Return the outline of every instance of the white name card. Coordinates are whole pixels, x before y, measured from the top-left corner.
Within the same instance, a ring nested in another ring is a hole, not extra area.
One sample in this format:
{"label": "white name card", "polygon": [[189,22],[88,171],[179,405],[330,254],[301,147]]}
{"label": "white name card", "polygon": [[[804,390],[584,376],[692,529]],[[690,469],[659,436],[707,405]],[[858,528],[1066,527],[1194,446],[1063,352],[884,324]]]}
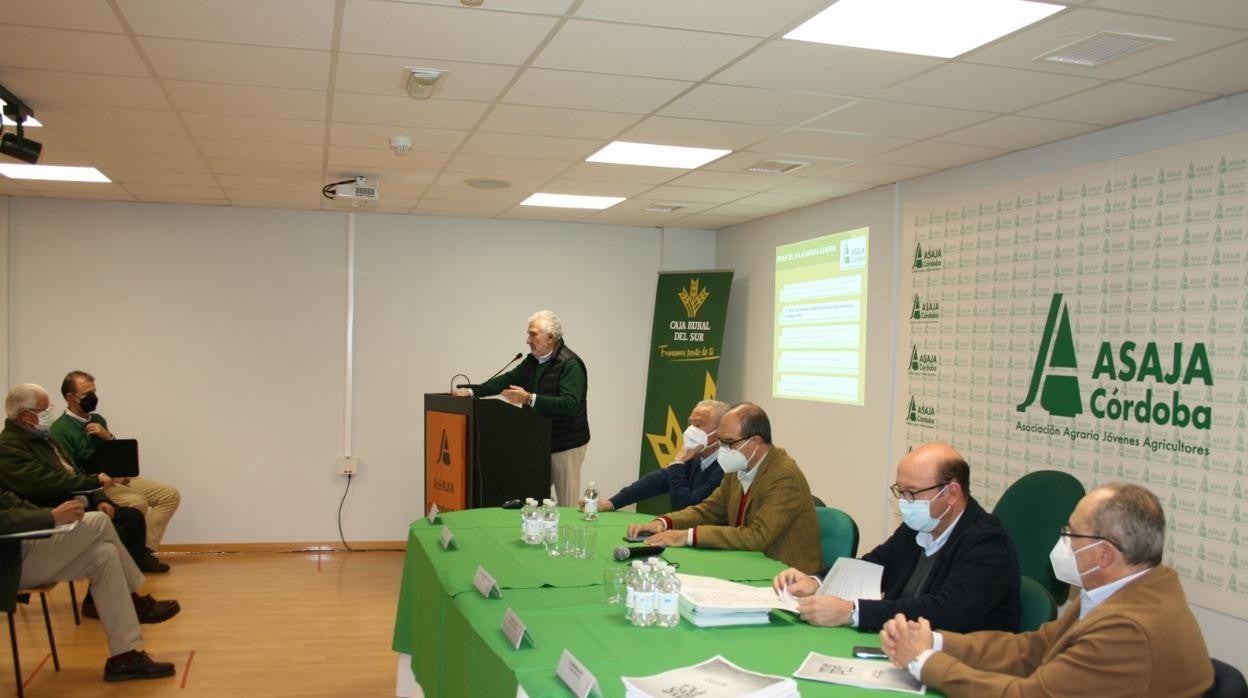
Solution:
{"label": "white name card", "polygon": [[557,675],[578,698],[586,698],[591,695],[600,695],[596,679],[566,648],[562,653],[557,669]]}
{"label": "white name card", "polygon": [[438,523],[440,511],[436,503],[431,504],[427,517],[428,521],[431,525]]}
{"label": "white name card", "polygon": [[456,547],[453,534],[449,526],[443,524],[441,531],[441,547],[445,550],[449,550]]}
{"label": "white name card", "polygon": [[501,626],[502,630],[515,649],[519,649],[527,638],[530,646],[534,646],[533,641],[524,624],[518,617],[511,608],[508,608],[504,615]]}
{"label": "white name card", "polygon": [[501,589],[498,588],[496,581],[483,567],[479,566],[476,572],[473,583],[475,587],[483,597],[489,598],[493,595],[497,595],[500,599],[502,596]]}

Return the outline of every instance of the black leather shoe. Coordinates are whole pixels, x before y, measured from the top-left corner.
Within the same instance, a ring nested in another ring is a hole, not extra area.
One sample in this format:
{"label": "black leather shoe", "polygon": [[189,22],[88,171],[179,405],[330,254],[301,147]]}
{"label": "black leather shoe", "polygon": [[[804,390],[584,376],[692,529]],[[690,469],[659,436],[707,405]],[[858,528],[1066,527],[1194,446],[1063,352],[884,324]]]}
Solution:
{"label": "black leather shoe", "polygon": [[155,661],[144,651],[133,650],[110,658],[106,662],[104,673],[104,680],[108,682],[115,682],[136,679],[151,679],[175,676],[175,669],[172,663]]}
{"label": "black leather shoe", "polygon": [[92,596],[89,594],[82,599],[81,612],[81,616],[90,619],[99,619],[99,615]]}
{"label": "black leather shoe", "polygon": [[167,573],[170,569],[170,565],[160,562],[150,551],[144,553],[137,565],[142,572],[147,573]]}
{"label": "black leather shoe", "polygon": [[175,600],[158,601],[150,595],[134,596],[135,611],[141,624],[151,624],[163,622],[177,615],[181,611],[179,602]]}

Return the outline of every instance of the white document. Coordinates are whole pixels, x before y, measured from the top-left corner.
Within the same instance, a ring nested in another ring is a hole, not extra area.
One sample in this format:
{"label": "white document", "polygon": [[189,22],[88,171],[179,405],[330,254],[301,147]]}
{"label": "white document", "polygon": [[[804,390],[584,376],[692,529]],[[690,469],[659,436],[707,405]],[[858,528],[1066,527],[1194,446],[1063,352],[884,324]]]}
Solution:
{"label": "white document", "polygon": [[852,558],[837,558],[832,568],[816,593],[820,595],[830,595],[849,600],[862,599],[877,600],[881,598],[882,576],[884,569],[881,565]]}
{"label": "white document", "polygon": [[917,694],[925,694],[926,687],[906,670],[894,666],[886,661],[838,658],[811,652],[793,675],[798,678],[870,689],[885,690]]}
{"label": "white document", "polygon": [[701,698],[734,698],[741,697],[756,698],[797,696],[797,685],[792,679],[749,671],[735,665],[720,655],[693,666],[680,668],[648,677],[621,677],[628,698],[680,696],[697,696]]}
{"label": "white document", "polygon": [[67,523],[58,525],[52,528],[0,535],[0,539],[21,539],[42,538],[69,532],[75,529],[78,523],[77,521]]}
{"label": "white document", "polygon": [[770,587],[756,587],[720,579],[691,575],[678,574],[681,584],[681,598],[697,613],[765,611],[773,609],[780,609],[797,612],[797,602],[791,598],[787,601],[778,596]]}

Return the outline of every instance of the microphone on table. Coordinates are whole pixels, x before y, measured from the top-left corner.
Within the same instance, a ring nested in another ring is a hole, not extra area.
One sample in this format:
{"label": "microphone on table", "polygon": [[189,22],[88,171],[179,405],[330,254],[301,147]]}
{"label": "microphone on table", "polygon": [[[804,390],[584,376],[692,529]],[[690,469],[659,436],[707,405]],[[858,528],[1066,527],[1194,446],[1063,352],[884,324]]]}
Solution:
{"label": "microphone on table", "polygon": [[[508,362],[485,381],[486,383],[499,375],[513,364],[521,359],[523,356],[523,352],[517,352],[517,354]],[[464,383],[455,385],[456,388],[476,388],[480,384]]]}
{"label": "microphone on table", "polygon": [[621,546],[614,549],[614,559],[618,561],[624,561],[633,558],[641,558],[659,555],[665,550],[665,546],[651,545],[644,545],[640,546]]}

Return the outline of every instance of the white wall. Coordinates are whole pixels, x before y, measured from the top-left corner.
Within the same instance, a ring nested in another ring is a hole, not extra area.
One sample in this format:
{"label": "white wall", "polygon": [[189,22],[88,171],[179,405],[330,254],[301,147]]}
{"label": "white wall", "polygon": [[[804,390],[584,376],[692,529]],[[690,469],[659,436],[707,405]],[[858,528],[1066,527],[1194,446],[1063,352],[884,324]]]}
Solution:
{"label": "white wall", "polygon": [[[894,382],[897,264],[897,227],[894,220],[894,186],[884,186],[853,196],[721,230],[718,245],[718,266],[736,270],[728,314],[724,355],[720,372],[720,392],[728,402],[747,400],[760,404],[771,418],[774,442],[794,455],[815,493],[829,505],[846,510],[859,524],[863,552],[878,543],[896,526],[888,513],[891,500],[886,488],[892,481],[891,431]],[[775,268],[776,246],[866,226],[870,226],[867,306],[866,393],[862,407],[771,398]]]}
{"label": "white wall", "polygon": [[[8,208],[8,254],[11,321],[0,326],[11,337],[10,382],[39,382],[56,394],[63,373],[76,367],[96,374],[103,413],[117,433],[140,438],[144,474],[173,483],[183,491],[183,504],[166,538],[170,543],[328,541],[337,539],[336,509],[346,481],[330,471],[345,445],[348,216],[332,213],[0,198]],[[355,214],[354,453],[363,463],[342,513],[347,540],[403,540],[407,524],[423,510],[423,393],[444,390],[457,371],[482,380],[523,347],[526,317],[546,306],[562,314],[568,343],[585,358],[589,369],[592,441],[583,476],[613,490],[635,479],[655,278],[661,268],[706,268],[714,263],[715,235],[713,231]]]}

